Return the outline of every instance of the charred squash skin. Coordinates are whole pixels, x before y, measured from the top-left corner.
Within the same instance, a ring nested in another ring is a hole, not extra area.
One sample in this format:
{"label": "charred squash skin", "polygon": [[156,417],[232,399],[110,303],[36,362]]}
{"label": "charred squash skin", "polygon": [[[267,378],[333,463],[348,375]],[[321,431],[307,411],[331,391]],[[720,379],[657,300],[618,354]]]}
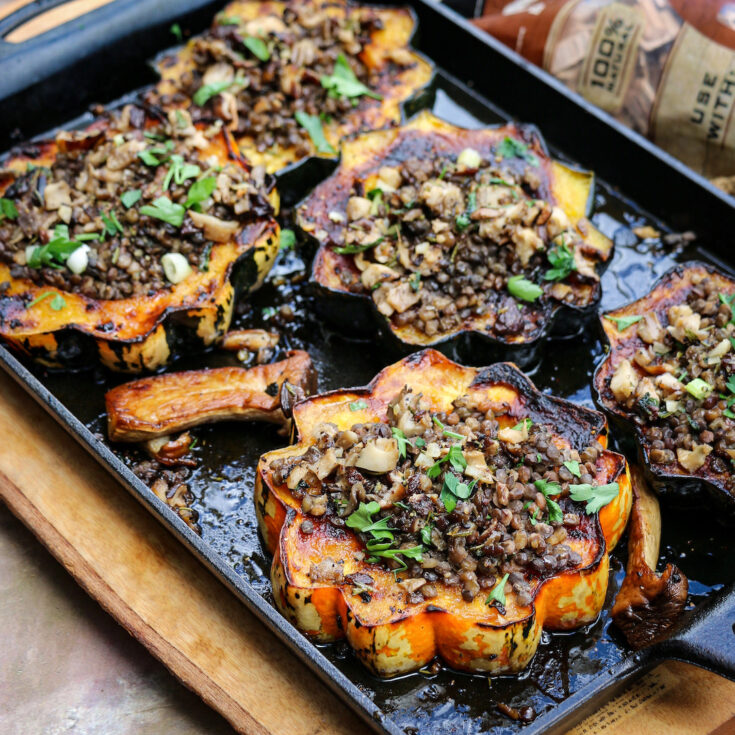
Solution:
{"label": "charred squash skin", "polygon": [[[370,42],[362,51],[360,58],[365,65],[379,74],[379,81],[372,90],[382,96],[382,101],[362,96],[358,105],[340,121],[328,121],[323,124],[325,138],[335,151],[339,150],[340,141],[347,135],[366,130],[375,130],[400,123],[402,116],[402,104],[409,100],[430,84],[433,77],[432,65],[412,49],[413,64],[396,69],[390,63],[389,53],[409,47],[416,28],[415,13],[408,7],[364,7],[341,0],[307,0],[299,5],[311,5],[331,17],[342,18],[348,13],[375,13],[383,24],[383,28],[372,33]],[[252,165],[264,165],[269,173],[280,172],[303,159],[294,147],[274,146],[264,151],[257,150],[251,136],[238,137],[239,148]],[[193,69],[192,46],[191,41],[184,48],[159,60],[157,66],[161,79],[154,92],[155,98],[176,93],[181,75]],[[223,16],[236,18],[246,21],[271,14],[281,17],[290,3],[277,0],[236,0],[220,11]],[[338,154],[318,152],[312,142],[310,157],[335,160]],[[187,105],[191,102],[183,99],[180,105]]]}
{"label": "charred squash skin", "polygon": [[523,351],[537,343],[551,330],[558,314],[564,313],[563,331],[574,331],[583,315],[590,313],[600,298],[600,284],[579,278],[570,284],[574,297],[574,304],[564,303],[558,298],[562,284],[547,283],[539,300],[525,310],[524,319],[533,321],[535,329],[522,335],[500,336],[493,328],[498,313],[468,318],[453,331],[432,338],[411,325],[398,326],[380,314],[369,294],[362,292],[354,293],[345,285],[344,274],[359,276],[353,255],[337,254],[332,246],[341,243],[346,220],[345,211],[355,182],[366,182],[365,191],[369,191],[379,169],[384,165],[395,166],[410,158],[437,156],[457,156],[463,149],[473,148],[486,159],[491,157],[493,147],[507,136],[530,144],[529,150],[541,161],[538,169],[545,198],[563,209],[584,240],[587,254],[598,268],[612,256],[613,243],[586,220],[593,191],[593,174],[572,169],[548,157],[537,131],[533,127],[511,125],[490,129],[470,130],[458,128],[424,111],[400,128],[369,133],[343,143],[340,165],[333,175],[316,187],[298,208],[298,224],[319,246],[313,264],[311,278],[324,306],[325,315],[337,315],[343,326],[353,328],[373,321],[390,346],[402,355],[418,347],[446,348],[466,341],[467,353],[482,345],[484,355],[512,357],[522,360]]}
{"label": "charred squash skin", "polygon": [[[526,666],[535,653],[543,629],[568,630],[595,620],[602,607],[608,584],[609,553],[624,531],[631,505],[631,485],[624,457],[606,450],[599,455],[595,482],[619,482],[620,494],[597,515],[583,517],[572,548],[583,557],[578,567],[536,582],[531,605],[520,607],[513,593],[507,594],[505,615],[485,604],[485,594],[467,603],[457,587],[438,585],[439,596],[419,604],[410,603],[389,570],[354,558],[363,545],[353,533],[312,517],[313,533],[302,534],[300,504],[284,486],[274,485],[270,464],[277,458],[302,454],[313,441],[318,425],[330,421],[342,429],[356,423],[384,419],[390,402],[406,384],[421,393],[434,410],[446,410],[454,399],[468,392],[509,404],[508,426],[526,417],[555,426],[558,440],[579,448],[596,438],[605,446],[605,420],[601,414],[540,393],[514,365],[506,363],[480,369],[462,367],[433,350],[424,350],[386,368],[364,389],[337,391],[306,399],[293,408],[297,444],[263,455],[257,469],[255,499],[259,528],[269,551],[274,555],[271,574],[274,596],[279,610],[300,630],[320,643],[346,638],[362,662],[377,675],[387,678],[418,670],[438,655],[446,664],[460,670],[496,674],[517,672]],[[327,557],[344,560],[344,575],[366,572],[375,580],[370,598],[353,595],[350,583],[326,586],[310,581],[310,565]],[[366,408],[351,412],[349,402],[364,400]]]}
{"label": "charred squash skin", "polygon": [[[159,369],[180,353],[209,347],[226,332],[230,324],[236,299],[260,287],[274,262],[278,251],[280,229],[275,219],[263,217],[241,227],[232,240],[212,246],[208,271],[197,271],[180,283],[152,294],[115,300],[102,300],[12,277],[8,265],[0,263],[0,282],[10,283],[0,298],[0,334],[12,347],[45,366],[55,368],[80,368],[99,362],[114,371],[133,373]],[[0,183],[0,196],[14,180],[13,174],[25,171],[28,165],[48,166],[70,146],[94,147],[104,136],[115,135],[115,130],[107,120],[95,122],[82,140],[69,140],[62,132],[56,139],[33,144],[31,152],[13,155],[5,161],[5,176]],[[211,140],[211,146],[201,154],[215,157],[223,163],[233,160],[242,162],[235,141],[225,132]],[[61,294],[66,306],[58,312],[51,308],[50,298],[26,307],[49,290]],[[278,211],[278,194],[274,189],[270,196],[270,204]]]}
{"label": "charred squash skin", "polygon": [[647,478],[657,490],[676,488],[684,491],[705,489],[715,498],[732,506],[735,499],[724,485],[729,473],[718,473],[712,467],[712,457],[708,458],[700,469],[692,474],[676,461],[666,464],[653,462],[650,456],[651,444],[646,435],[646,428],[633,420],[633,416],[618,404],[610,388],[610,381],[622,359],[631,359],[637,350],[644,345],[635,328],[620,329],[607,316],[615,318],[645,314],[649,312],[663,313],[670,307],[685,302],[696,281],[706,277],[713,280],[720,291],[726,294],[735,294],[735,280],[707,264],[698,262],[690,262],[674,267],[662,276],[647,295],[600,317],[601,326],[610,346],[607,356],[596,370],[593,383],[596,403],[635,438],[639,453],[639,459]]}

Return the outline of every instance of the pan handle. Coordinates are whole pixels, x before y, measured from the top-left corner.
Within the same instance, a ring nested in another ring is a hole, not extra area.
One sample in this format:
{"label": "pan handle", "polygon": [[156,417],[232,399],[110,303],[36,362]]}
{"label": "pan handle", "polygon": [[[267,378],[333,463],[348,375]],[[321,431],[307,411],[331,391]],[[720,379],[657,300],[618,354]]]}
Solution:
{"label": "pan handle", "polygon": [[702,667],[735,681],[735,582],[696,609],[668,639],[652,647],[650,652],[657,657],[668,659],[676,659]]}

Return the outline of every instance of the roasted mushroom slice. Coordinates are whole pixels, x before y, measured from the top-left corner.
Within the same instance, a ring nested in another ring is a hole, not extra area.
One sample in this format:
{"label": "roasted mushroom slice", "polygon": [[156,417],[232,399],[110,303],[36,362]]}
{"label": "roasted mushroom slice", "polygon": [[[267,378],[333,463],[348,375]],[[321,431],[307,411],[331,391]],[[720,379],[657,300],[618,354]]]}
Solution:
{"label": "roasted mushroom slice", "polygon": [[610,353],[598,368],[594,380],[598,403],[609,413],[634,431],[641,454],[641,462],[655,485],[669,488],[703,486],[731,504],[735,499],[735,280],[704,263],[692,262],[674,267],[660,279],[649,294],[638,300],[604,315],[601,322],[610,343]]}
{"label": "roasted mushroom slice", "polygon": [[661,574],[656,573],[661,535],[661,518],[658,500],[649,488],[642,472],[638,466],[631,466],[631,474],[633,498],[628,537],[628,556],[625,579],[617,595],[611,612],[613,620],[633,648],[638,649],[648,646],[665,637],[679,617],[687,601],[688,579],[675,565],[668,564]]}
{"label": "roasted mushroom slice", "polygon": [[171,373],[141,379],[120,385],[108,391],[105,398],[108,420],[108,436],[111,441],[128,442],[140,442],[170,435],[201,424],[225,420],[256,420],[285,425],[287,421],[281,409],[279,394],[282,384],[287,383],[301,389],[309,396],[316,387],[316,374],[309,354],[300,350],[287,353],[287,359],[275,363],[249,368],[228,367]]}
{"label": "roasted mushroom slice", "polygon": [[543,394],[511,363],[477,369],[463,367],[428,349],[387,367],[364,389],[337,391],[299,401],[293,408],[297,444],[265,454],[257,467],[255,501],[259,526],[268,549],[274,554],[271,576],[277,607],[296,627],[320,643],[345,637],[361,660],[379,676],[395,676],[421,668],[437,656],[456,669],[497,674],[520,671],[533,657],[543,629],[568,630],[595,620],[602,606],[608,585],[609,554],[625,528],[632,495],[624,457],[605,450],[605,420],[601,414]]}
{"label": "roasted mushroom slice", "polygon": [[473,345],[487,341],[501,350],[529,346],[546,334],[557,314],[565,311],[559,327],[574,332],[582,315],[591,311],[600,297],[599,269],[611,256],[612,243],[586,220],[593,183],[592,174],[574,170],[548,157],[535,129],[512,125],[492,129],[466,130],[451,125],[424,111],[402,128],[366,134],[344,143],[340,167],[314,190],[298,208],[298,224],[320,244],[311,272],[327,314],[353,325],[370,324],[370,309],[392,344],[402,349],[445,343],[466,334]]}
{"label": "roasted mushroom slice", "polygon": [[271,179],[244,164],[228,131],[178,126],[147,117],[139,107],[129,106],[84,131],[60,132],[54,140],[31,144],[7,158],[0,180],[3,214],[0,218],[0,335],[17,348],[50,367],[80,367],[99,360],[112,369],[131,372],[156,369],[180,352],[209,346],[228,330],[236,298],[260,286],[278,251],[279,229],[273,217],[279,203]]}
{"label": "roasted mushroom slice", "polygon": [[401,104],[427,85],[432,77],[432,66],[409,47],[416,21],[410,9],[357,5],[341,0],[270,1],[239,0],[224,7],[210,30],[158,62],[161,81],[151,94],[151,100],[166,109],[180,108],[195,121],[222,121],[236,137],[245,156],[255,164],[263,164],[270,173],[311,156],[336,158],[341,138],[356,131],[376,129],[401,122]]}

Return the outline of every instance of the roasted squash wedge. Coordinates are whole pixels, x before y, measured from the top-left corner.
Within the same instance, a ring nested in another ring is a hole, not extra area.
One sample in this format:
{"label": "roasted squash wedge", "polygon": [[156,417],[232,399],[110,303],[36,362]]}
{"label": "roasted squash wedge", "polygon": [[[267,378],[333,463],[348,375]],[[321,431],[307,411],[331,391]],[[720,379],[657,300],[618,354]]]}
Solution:
{"label": "roasted squash wedge", "polygon": [[105,399],[108,419],[108,436],[111,441],[138,442],[168,435],[202,424],[225,420],[257,420],[284,425],[287,421],[281,408],[279,396],[283,383],[287,381],[293,390],[300,390],[306,395],[310,395],[316,387],[316,375],[309,353],[293,350],[284,360],[250,368],[226,367],[203,370],[175,372],[144,378],[117,386],[106,393]]}
{"label": "roasted squash wedge", "polygon": [[150,97],[165,108],[185,106],[196,119],[225,121],[247,159],[273,173],[310,156],[336,158],[341,138],[356,131],[376,129],[401,122],[401,104],[429,84],[432,78],[432,66],[409,47],[416,23],[411,9],[356,5],[342,0],[308,0],[301,2],[238,0],[224,7],[208,33],[190,40],[185,47],[161,58],[156,66],[162,78]]}
{"label": "roasted squash wedge", "polygon": [[319,244],[311,276],[328,314],[337,315],[353,327],[371,323],[371,310],[380,328],[399,349],[455,343],[464,336],[471,346],[488,343],[501,352],[538,343],[560,313],[559,330],[569,333],[578,328],[579,316],[590,313],[600,297],[599,267],[611,257],[612,243],[587,221],[594,175],[573,169],[549,158],[535,129],[513,125],[490,129],[468,130],[455,127],[425,111],[400,128],[369,133],[345,142],[339,169],[312,192],[298,208],[298,225]]}
{"label": "roasted squash wedge", "polygon": [[121,113],[99,121],[86,131],[62,132],[53,140],[31,144],[6,158],[0,181],[0,194],[5,207],[0,223],[0,335],[17,349],[49,367],[80,367],[99,361],[115,371],[134,372],[159,368],[179,353],[209,346],[228,330],[236,298],[260,286],[278,252],[279,228],[274,218],[279,198],[269,177],[251,170],[241,157],[228,131],[201,130],[183,112],[169,124],[147,117],[140,108],[128,106]]}
{"label": "roasted squash wedge", "polygon": [[677,266],[662,276],[649,293],[640,299],[603,315],[601,323],[610,345],[609,353],[596,371],[594,382],[599,405],[635,435],[643,466],[656,488],[705,489],[729,503],[735,499],[735,279],[704,263],[692,262]]}
{"label": "roasted squash wedge", "polygon": [[[300,401],[294,408],[295,445],[264,454],[257,469],[255,499],[260,531],[273,559],[271,580],[278,609],[300,630],[320,643],[346,638],[360,660],[376,674],[389,677],[417,670],[437,656],[455,669],[496,674],[516,672],[528,665],[544,630],[569,630],[594,620],[602,608],[608,584],[608,555],[625,529],[631,503],[631,486],[624,457],[601,448],[606,441],[603,415],[542,393],[509,362],[480,369],[462,367],[433,350],[424,350],[384,369],[366,388],[336,391]],[[588,492],[608,486],[607,504],[591,514],[568,496],[566,478],[578,479]],[[558,466],[553,474],[540,472],[541,453],[559,463],[567,456],[573,473]],[[440,469],[419,476],[412,469],[432,462]],[[441,499],[435,494],[430,477],[441,479],[443,472]],[[535,487],[520,487],[538,476]],[[528,488],[535,499],[522,502]],[[330,472],[336,457],[343,466]],[[447,450],[442,438],[455,443]],[[547,501],[536,495],[542,487]],[[510,465],[508,451],[516,453]]]}

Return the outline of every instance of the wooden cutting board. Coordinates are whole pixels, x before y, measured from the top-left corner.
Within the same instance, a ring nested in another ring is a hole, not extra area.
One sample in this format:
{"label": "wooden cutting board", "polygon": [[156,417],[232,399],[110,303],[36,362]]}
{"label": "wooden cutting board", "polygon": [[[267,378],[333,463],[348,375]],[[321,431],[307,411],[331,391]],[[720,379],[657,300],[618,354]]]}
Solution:
{"label": "wooden cutting board", "polygon": [[[254,616],[187,551],[10,378],[0,372],[0,497],[99,604],[207,703],[227,718],[238,732],[262,735],[343,735],[367,732],[367,728],[282,645]],[[643,732],[696,735],[735,733],[735,684],[693,667],[671,663],[657,669],[572,732],[576,735],[626,735]]]}
{"label": "wooden cutting board", "polygon": [[[100,605],[202,699],[225,717],[238,732],[259,735],[352,735],[369,732],[366,726],[324,686],[224,587],[6,375],[0,377],[0,497]],[[626,735],[646,732],[673,735],[735,735],[735,684],[702,670],[675,662],[656,669],[572,731],[571,735]],[[74,0],[13,31],[11,40],[19,42],[111,0]],[[0,17],[25,4],[30,0],[0,0]]]}

